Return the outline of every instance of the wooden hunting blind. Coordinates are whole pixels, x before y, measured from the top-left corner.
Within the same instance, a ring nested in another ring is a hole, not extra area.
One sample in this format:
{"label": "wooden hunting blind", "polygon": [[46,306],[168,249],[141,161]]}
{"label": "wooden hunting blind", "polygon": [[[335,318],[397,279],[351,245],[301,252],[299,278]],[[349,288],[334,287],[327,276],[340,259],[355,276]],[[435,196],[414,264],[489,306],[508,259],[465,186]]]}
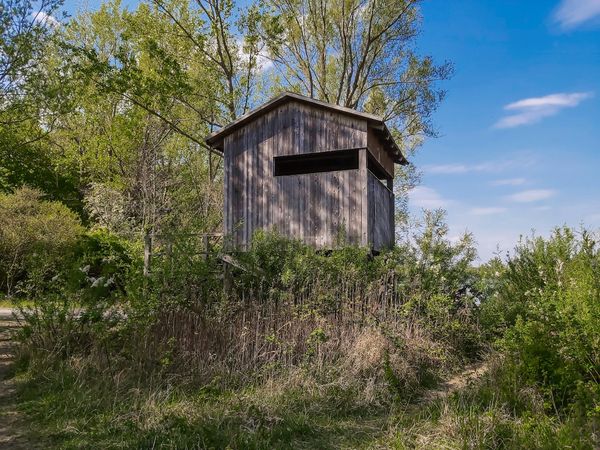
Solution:
{"label": "wooden hunting blind", "polygon": [[251,241],[254,231],[259,229],[272,230],[322,249],[334,248],[341,238],[351,243],[370,247],[377,251],[393,245],[395,235],[393,182],[394,165],[407,163],[382,119],[377,116],[326,103],[295,94],[285,93],[243,116],[206,138],[207,145],[224,153],[224,231],[235,248],[245,249]]}

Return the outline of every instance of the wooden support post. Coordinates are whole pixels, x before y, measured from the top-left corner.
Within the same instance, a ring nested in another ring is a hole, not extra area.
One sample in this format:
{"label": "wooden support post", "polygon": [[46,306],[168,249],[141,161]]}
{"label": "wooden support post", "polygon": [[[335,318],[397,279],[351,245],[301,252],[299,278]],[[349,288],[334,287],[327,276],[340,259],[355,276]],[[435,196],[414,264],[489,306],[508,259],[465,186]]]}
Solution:
{"label": "wooden support post", "polygon": [[231,268],[230,264],[225,261],[223,261],[223,280],[224,284],[223,285],[225,298],[231,295],[233,285],[233,281],[232,277]]}
{"label": "wooden support post", "polygon": [[208,234],[204,234],[203,237],[203,243],[204,253],[203,258],[205,262],[208,260],[209,248],[209,238]]}
{"label": "wooden support post", "polygon": [[153,234],[151,230],[148,230],[144,237],[144,258],[143,275],[147,278],[150,274],[151,262],[152,258]]}

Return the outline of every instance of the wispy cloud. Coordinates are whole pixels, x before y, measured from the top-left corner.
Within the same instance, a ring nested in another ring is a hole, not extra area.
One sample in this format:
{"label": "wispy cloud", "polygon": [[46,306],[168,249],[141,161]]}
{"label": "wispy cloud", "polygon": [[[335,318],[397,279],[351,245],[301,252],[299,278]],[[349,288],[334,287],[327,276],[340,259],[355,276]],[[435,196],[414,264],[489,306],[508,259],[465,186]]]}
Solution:
{"label": "wispy cloud", "polygon": [[471,171],[472,167],[462,164],[446,164],[442,165],[435,165],[425,166],[424,169],[425,172],[433,174],[462,174]]}
{"label": "wispy cloud", "polygon": [[496,128],[511,128],[536,123],[540,121],[544,118],[558,114],[562,109],[576,107],[583,101],[592,97],[593,92],[580,92],[576,93],[561,93],[553,94],[541,97],[528,98],[506,105],[504,109],[510,112],[514,112],[500,119],[494,126]]}
{"label": "wispy cloud", "polygon": [[501,179],[492,181],[491,184],[493,186],[517,186],[525,184],[527,180],[524,178],[510,178],[508,179]]}
{"label": "wispy cloud", "polygon": [[478,216],[494,215],[503,213],[507,211],[507,208],[501,207],[483,207],[479,208],[473,208],[470,210],[470,214]]}
{"label": "wispy cloud", "polygon": [[556,191],[548,189],[536,189],[534,190],[527,190],[516,193],[507,197],[508,200],[515,202],[523,203],[534,202],[547,199],[554,196],[556,193]]}
{"label": "wispy cloud", "polygon": [[452,175],[471,172],[486,172],[494,169],[494,165],[491,163],[482,163],[480,164],[441,164],[429,166],[426,166],[422,169],[427,173],[439,175]]}
{"label": "wispy cloud", "polygon": [[483,173],[489,173],[500,172],[515,166],[522,167],[529,166],[535,162],[536,158],[532,156],[528,155],[527,156],[501,160],[486,161],[474,164],[454,163],[450,164],[428,165],[423,167],[423,171],[427,174],[432,174],[449,175],[470,173],[474,173],[478,172]]}
{"label": "wispy cloud", "polygon": [[48,25],[52,27],[57,27],[61,24],[60,23],[54,16],[48,14],[43,11],[39,11],[31,14],[34,22],[39,23],[44,25]]}
{"label": "wispy cloud", "polygon": [[427,209],[444,208],[452,204],[452,201],[444,198],[434,189],[426,186],[417,186],[410,191],[409,198],[411,203],[418,207]]}
{"label": "wispy cloud", "polygon": [[558,7],[555,11],[553,17],[554,20],[561,28],[566,30],[574,28],[584,23],[594,19],[600,17],[600,0],[562,0]]}

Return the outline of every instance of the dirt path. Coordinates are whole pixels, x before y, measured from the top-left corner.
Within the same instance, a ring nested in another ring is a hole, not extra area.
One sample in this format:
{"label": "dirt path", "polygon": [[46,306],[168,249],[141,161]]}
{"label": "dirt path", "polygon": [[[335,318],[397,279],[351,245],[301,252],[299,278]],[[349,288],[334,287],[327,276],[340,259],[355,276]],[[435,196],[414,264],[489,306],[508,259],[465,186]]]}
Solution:
{"label": "dirt path", "polygon": [[428,392],[423,396],[421,403],[429,403],[429,402],[449,397],[452,393],[460,390],[481,377],[488,371],[489,367],[487,361],[482,361],[466,366],[463,371],[455,375],[441,384],[435,389]]}
{"label": "dirt path", "polygon": [[16,393],[15,381],[12,377],[11,366],[14,361],[14,349],[12,340],[12,336],[15,330],[19,325],[12,314],[10,309],[2,308],[0,311],[0,449],[14,450],[29,449],[35,448],[25,439],[21,430],[23,429],[23,419],[17,410],[15,397]]}

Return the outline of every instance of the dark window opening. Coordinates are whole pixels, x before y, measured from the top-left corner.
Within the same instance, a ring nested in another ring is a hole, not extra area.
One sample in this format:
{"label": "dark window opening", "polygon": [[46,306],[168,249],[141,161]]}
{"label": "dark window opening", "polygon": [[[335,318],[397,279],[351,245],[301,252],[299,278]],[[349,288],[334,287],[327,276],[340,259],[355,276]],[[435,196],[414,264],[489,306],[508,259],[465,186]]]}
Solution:
{"label": "dark window opening", "polygon": [[385,170],[377,160],[368,152],[368,160],[367,164],[368,170],[380,180],[387,180],[391,178],[391,177]]}
{"label": "dark window opening", "polygon": [[349,150],[340,150],[285,156],[279,156],[274,158],[274,176],[279,176],[305,174],[358,169],[359,165],[359,156],[358,149],[353,149]]}

